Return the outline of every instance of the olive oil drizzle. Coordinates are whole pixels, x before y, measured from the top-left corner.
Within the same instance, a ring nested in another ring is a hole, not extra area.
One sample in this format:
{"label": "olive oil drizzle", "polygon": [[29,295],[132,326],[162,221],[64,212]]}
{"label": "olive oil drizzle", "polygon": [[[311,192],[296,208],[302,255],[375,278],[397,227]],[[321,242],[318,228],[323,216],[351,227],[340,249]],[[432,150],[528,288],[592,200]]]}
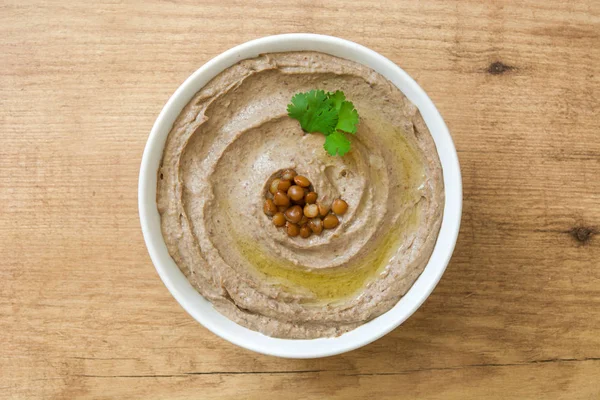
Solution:
{"label": "olive oil drizzle", "polygon": [[345,267],[328,270],[308,271],[297,267],[291,263],[270,256],[264,251],[244,239],[238,241],[239,248],[245,258],[272,284],[281,285],[286,291],[295,292],[299,289],[311,292],[314,296],[314,302],[328,302],[342,299],[356,294],[378,275],[382,273],[404,238],[404,231],[412,231],[412,229],[405,229],[417,225],[420,214],[420,207],[413,207],[405,222],[398,224],[379,239],[379,243],[375,246],[377,250],[363,256],[359,261]]}

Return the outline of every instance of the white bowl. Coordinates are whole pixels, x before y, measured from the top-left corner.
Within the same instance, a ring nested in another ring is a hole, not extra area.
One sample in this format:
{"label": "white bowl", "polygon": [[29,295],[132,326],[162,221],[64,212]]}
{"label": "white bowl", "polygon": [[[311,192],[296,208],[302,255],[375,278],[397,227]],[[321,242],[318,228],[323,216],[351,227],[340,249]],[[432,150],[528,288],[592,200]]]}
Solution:
{"label": "white bowl", "polygon": [[[440,279],[451,257],[457,238],[461,219],[462,199],[462,182],[457,154],[450,134],[440,114],[428,96],[410,76],[391,61],[374,51],[350,41],[334,37],[314,34],[284,34],[256,39],[237,46],[221,54],[208,62],[191,75],[174,93],[161,111],[150,133],[142,159],[139,181],[139,210],[143,235],[151,258],[163,282],[174,297],[190,315],[215,334],[237,345],[259,353],[290,358],[313,358],[335,355],[355,349],[370,343],[391,331],[412,315],[431,293]],[[410,289],[392,309],[371,321],[339,337],[302,340],[272,338],[238,325],[221,314],[193,288],[170,256],[161,233],[160,220],[156,202],[157,173],[168,133],[181,110],[203,86],[222,71],[241,60],[255,57],[263,53],[294,51],[317,51],[354,61],[374,69],[394,84],[418,107],[434,139],[442,166],[445,189],[444,215],[437,241],[429,262],[423,272]]]}

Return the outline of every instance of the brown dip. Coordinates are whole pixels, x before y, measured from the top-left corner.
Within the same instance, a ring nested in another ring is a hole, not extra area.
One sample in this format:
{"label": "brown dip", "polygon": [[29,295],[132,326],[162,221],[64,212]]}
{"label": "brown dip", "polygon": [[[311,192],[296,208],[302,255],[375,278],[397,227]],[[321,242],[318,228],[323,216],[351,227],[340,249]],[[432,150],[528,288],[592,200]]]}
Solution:
{"label": "brown dip", "polygon": [[[219,74],[194,96],[178,117],[168,137],[159,174],[157,202],[161,217],[162,232],[171,256],[195,288],[222,313],[237,323],[270,336],[286,338],[314,338],[340,335],[386,312],[396,304],[422,272],[432,252],[441,223],[444,200],[442,171],[433,140],[417,108],[392,84],[379,74],[359,64],[317,52],[292,52],[268,54],[242,61]],[[350,206],[337,228],[306,239],[288,237],[283,230],[276,228],[262,210],[266,186],[275,172],[292,167],[312,182],[321,199],[327,202],[342,196]],[[351,136],[352,150],[343,157],[330,157],[323,148],[324,136],[320,134],[304,134],[297,121],[287,117],[286,107],[293,95],[310,89],[342,90],[359,112],[360,121],[357,134]]]}

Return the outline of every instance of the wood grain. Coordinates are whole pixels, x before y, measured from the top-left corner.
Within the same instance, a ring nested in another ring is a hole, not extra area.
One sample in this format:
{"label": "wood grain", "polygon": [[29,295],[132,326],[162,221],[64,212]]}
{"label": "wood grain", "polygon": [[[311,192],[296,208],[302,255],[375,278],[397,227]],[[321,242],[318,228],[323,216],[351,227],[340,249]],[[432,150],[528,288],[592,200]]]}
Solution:
{"label": "wood grain", "polygon": [[[573,2],[553,0],[481,1],[232,1],[28,2],[8,0],[0,5],[0,114],[2,142],[0,149],[0,399],[130,398],[183,399],[251,398],[352,399],[368,398],[471,399],[600,399],[600,36],[600,2],[593,0]],[[459,153],[464,178],[464,217],[455,255],[437,289],[415,315],[395,331],[367,347],[339,356],[316,360],[286,360],[253,354],[219,339],[198,324],[180,308],[161,283],[147,255],[139,227],[136,199],[138,166],[148,133],[164,102],[189,74],[218,53],[249,39],[284,32],[312,32],[337,35],[371,47],[403,67],[428,93],[449,125]]]}

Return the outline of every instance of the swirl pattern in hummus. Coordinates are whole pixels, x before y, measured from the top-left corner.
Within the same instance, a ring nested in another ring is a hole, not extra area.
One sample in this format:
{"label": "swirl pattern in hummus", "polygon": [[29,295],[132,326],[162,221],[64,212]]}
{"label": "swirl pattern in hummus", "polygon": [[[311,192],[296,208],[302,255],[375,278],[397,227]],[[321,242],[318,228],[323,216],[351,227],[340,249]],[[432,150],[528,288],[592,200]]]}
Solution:
{"label": "swirl pattern in hummus", "polygon": [[[171,256],[195,288],[223,314],[242,325],[270,336],[288,338],[314,338],[340,335],[380,315],[394,306],[422,272],[433,250],[441,222],[444,203],[442,171],[433,140],[416,107],[392,84],[373,70],[353,62],[316,52],[289,52],[268,54],[242,61],[219,74],[194,96],[178,117],[167,139],[159,174],[157,199],[163,235]],[[329,202],[338,197],[345,199],[350,206],[338,227],[307,239],[288,237],[283,230],[276,228],[262,210],[266,186],[275,172],[291,167],[311,180],[322,201]],[[323,150],[324,136],[320,134],[303,134],[298,122],[286,116],[286,106],[294,94],[319,88],[328,91],[342,90],[359,111],[360,119],[357,135],[351,137],[352,149],[345,157],[331,157]]]}

